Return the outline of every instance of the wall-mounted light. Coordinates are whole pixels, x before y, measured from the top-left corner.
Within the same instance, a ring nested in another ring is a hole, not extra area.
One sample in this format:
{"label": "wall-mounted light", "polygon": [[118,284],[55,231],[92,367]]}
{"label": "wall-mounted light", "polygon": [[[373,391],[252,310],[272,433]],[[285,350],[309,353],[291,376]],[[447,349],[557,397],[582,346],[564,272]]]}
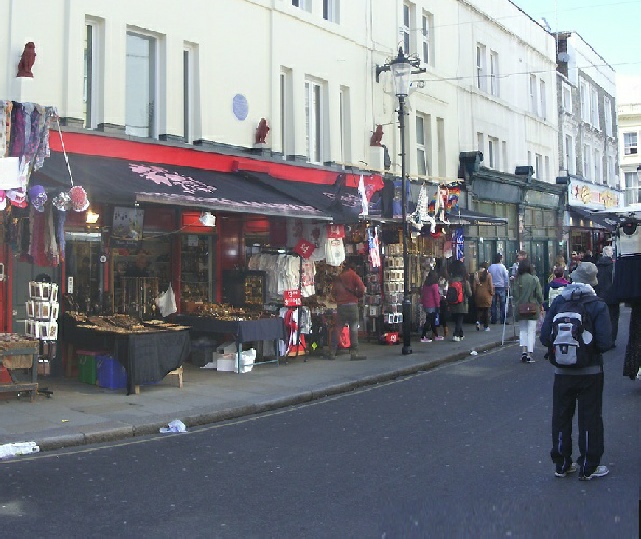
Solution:
{"label": "wall-mounted light", "polygon": [[199,218],[199,222],[204,226],[210,227],[214,227],[215,225],[216,219],[214,215],[210,212],[202,212]]}
{"label": "wall-mounted light", "polygon": [[86,214],[86,223],[89,224],[96,224],[98,221],[100,216],[99,214],[92,211],[93,210],[88,210]]}

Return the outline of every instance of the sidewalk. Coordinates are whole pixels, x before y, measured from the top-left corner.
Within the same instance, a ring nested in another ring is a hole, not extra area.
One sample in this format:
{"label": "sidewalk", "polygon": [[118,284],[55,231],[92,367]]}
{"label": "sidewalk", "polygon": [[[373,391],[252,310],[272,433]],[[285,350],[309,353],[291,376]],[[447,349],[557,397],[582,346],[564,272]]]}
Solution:
{"label": "sidewalk", "polygon": [[[413,334],[412,355],[401,355],[402,345],[383,345],[361,342],[361,352],[368,357],[366,361],[349,361],[349,354],[339,354],[334,361],[323,359],[322,355],[303,356],[286,361],[256,366],[250,373],[238,374],[198,368],[188,363],[184,364],[183,388],[179,389],[168,379],[158,384],[142,387],[139,395],[126,395],[124,390],[113,391],[85,384],[73,379],[58,377],[40,378],[39,385],[54,392],[52,397],[38,396],[33,404],[26,396],[19,399],[11,392],[2,396],[0,402],[0,444],[35,441],[42,451],[159,433],[159,429],[179,418],[188,428],[266,411],[352,390],[356,387],[378,383],[468,357],[473,349],[479,353],[501,345],[503,325],[493,325],[490,332],[476,331],[475,326],[466,324],[464,328],[465,339],[461,342],[453,342],[450,337],[443,341],[423,343]],[[515,327],[508,324],[505,329],[505,345],[514,339]]]}

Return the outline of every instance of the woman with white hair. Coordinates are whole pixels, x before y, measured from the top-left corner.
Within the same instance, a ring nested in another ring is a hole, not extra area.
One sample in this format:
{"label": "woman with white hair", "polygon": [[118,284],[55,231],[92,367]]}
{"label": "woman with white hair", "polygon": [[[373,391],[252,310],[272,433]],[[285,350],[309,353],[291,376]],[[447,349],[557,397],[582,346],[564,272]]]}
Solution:
{"label": "woman with white hair", "polygon": [[613,249],[611,246],[605,246],[602,251],[602,255],[596,263],[598,271],[598,283],[595,287],[595,291],[598,296],[602,298],[608,307],[609,314],[612,326],[612,347],[614,347],[618,332],[618,323],[620,312],[620,305],[618,300],[615,296],[612,286],[614,272]]}

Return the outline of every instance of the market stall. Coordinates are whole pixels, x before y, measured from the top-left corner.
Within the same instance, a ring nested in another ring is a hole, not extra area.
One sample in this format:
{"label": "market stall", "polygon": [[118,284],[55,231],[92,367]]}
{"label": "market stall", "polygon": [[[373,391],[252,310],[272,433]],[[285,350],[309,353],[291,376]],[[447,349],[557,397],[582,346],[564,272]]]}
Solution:
{"label": "market stall", "polygon": [[68,312],[62,318],[60,338],[68,349],[68,362],[79,349],[107,351],[125,368],[127,375],[127,394],[138,393],[141,385],[158,382],[181,367],[183,363],[188,357],[191,350],[189,328],[160,321],[142,322],[125,315],[101,316],[88,316],[83,314]]}

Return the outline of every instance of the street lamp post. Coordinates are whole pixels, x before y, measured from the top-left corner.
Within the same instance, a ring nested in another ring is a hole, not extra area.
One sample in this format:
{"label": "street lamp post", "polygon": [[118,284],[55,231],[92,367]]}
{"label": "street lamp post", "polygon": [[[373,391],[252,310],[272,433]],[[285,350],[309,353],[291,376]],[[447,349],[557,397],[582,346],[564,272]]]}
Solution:
{"label": "street lamp post", "polygon": [[407,221],[406,157],[405,146],[405,99],[409,96],[410,75],[425,72],[425,68],[420,68],[420,61],[417,57],[411,58],[404,54],[403,49],[399,46],[397,58],[382,66],[376,66],[376,81],[378,82],[380,73],[384,71],[391,71],[395,94],[399,100],[398,118],[400,133],[401,156],[402,220],[403,270],[403,301],[402,305],[403,329],[403,340],[402,355],[408,355],[412,353],[411,342],[411,294],[409,280],[409,261],[407,243],[408,230]]}

